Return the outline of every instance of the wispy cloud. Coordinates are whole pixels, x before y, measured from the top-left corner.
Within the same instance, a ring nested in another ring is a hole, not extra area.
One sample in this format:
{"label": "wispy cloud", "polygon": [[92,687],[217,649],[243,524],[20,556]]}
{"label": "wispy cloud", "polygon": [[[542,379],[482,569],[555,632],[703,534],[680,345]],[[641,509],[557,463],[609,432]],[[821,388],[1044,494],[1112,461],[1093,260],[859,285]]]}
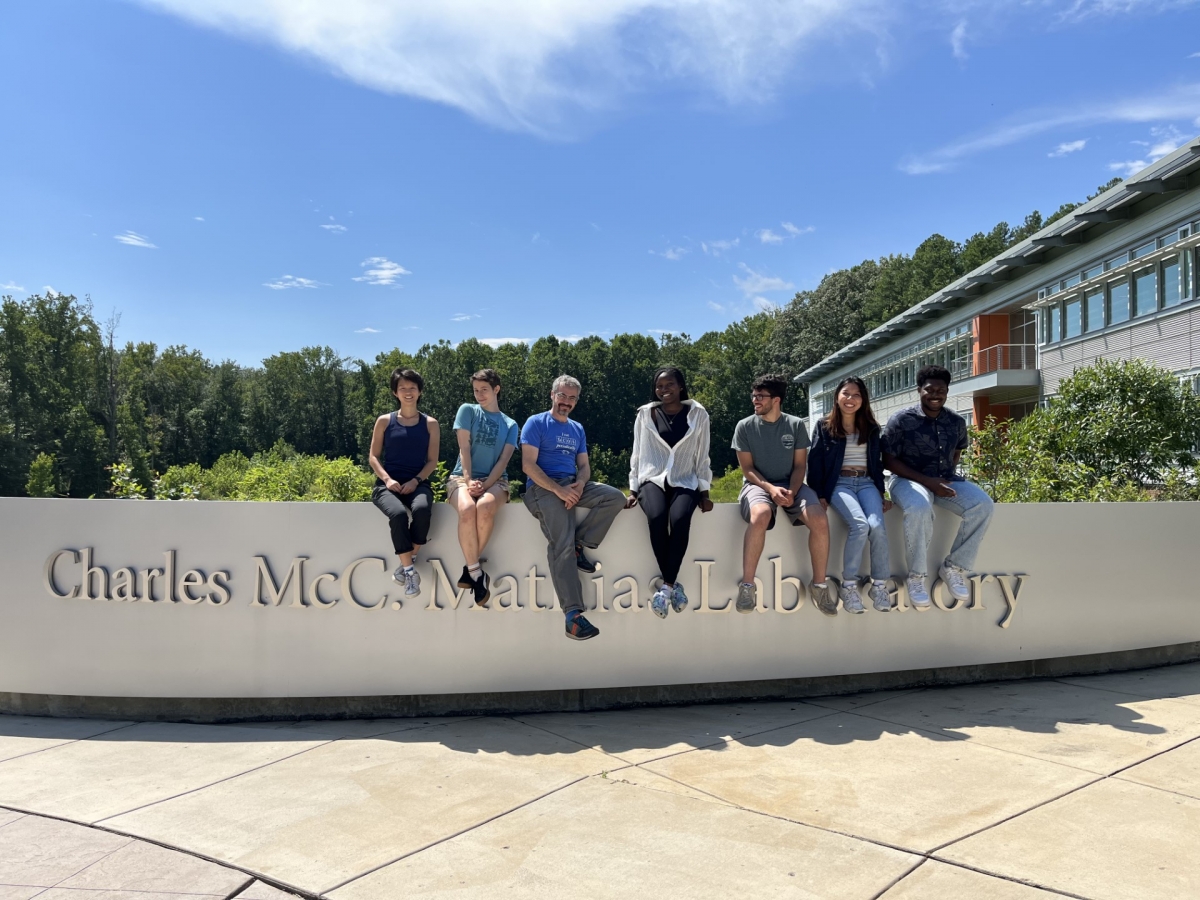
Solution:
{"label": "wispy cloud", "polygon": [[1048,153],[1048,157],[1053,158],[1062,157],[1079,151],[1085,148],[1088,139],[1080,139],[1074,141],[1061,143],[1052,151]]}
{"label": "wispy cloud", "polygon": [[395,285],[399,276],[413,274],[408,270],[385,257],[369,257],[359,265],[366,270],[361,276],[356,276],[352,280],[374,285],[387,286]]}
{"label": "wispy cloud", "polygon": [[750,268],[744,263],[739,263],[739,268],[746,274],[742,277],[733,274],[733,280],[739,289],[748,297],[754,297],[765,293],[792,290],[795,285],[785,280],[777,277],[764,275]]}
{"label": "wispy cloud", "polygon": [[787,220],[779,224],[785,234],[778,233],[769,228],[760,229],[755,236],[764,244],[775,245],[783,243],[785,240],[795,238],[815,231],[815,227],[811,226],[799,227]]}
{"label": "wispy cloud", "polygon": [[1200,58],[1200,52],[1194,52],[1196,53],[1189,54],[1188,58],[1191,59],[1196,58]]}
{"label": "wispy cloud", "polygon": [[801,228],[788,221],[783,221],[780,226],[791,236],[796,237],[806,234],[813,233],[816,229],[811,225]]}
{"label": "wispy cloud", "polygon": [[735,238],[731,240],[724,239],[700,243],[703,251],[706,255],[719,256],[726,252],[739,246],[740,242],[740,238]]}
{"label": "wispy cloud", "polygon": [[314,289],[320,287],[322,283],[312,279],[289,275],[285,275],[275,281],[264,283],[264,286],[274,290],[283,290],[295,288],[306,289]]}
{"label": "wispy cloud", "polygon": [[6,282],[4,283],[0,283],[0,289],[5,290],[11,290],[21,292],[25,292],[24,287],[12,282]]}
{"label": "wispy cloud", "polygon": [[783,242],[784,237],[776,233],[769,228],[764,228],[756,232],[756,237],[764,244],[779,244]]}
{"label": "wispy cloud", "polygon": [[1074,129],[1104,124],[1125,123],[1162,123],[1200,117],[1200,83],[1192,83],[1137,97],[1109,99],[1071,111],[1039,110],[1014,117],[981,134],[949,143],[937,149],[900,161],[901,170],[914,175],[929,174],[948,170],[966,158],[1024,141],[1052,131],[1069,128]]}
{"label": "wispy cloud", "polygon": [[714,311],[722,313],[726,311],[726,306],[711,300],[707,302],[708,308]]}
{"label": "wispy cloud", "polygon": [[457,313],[451,317],[451,321],[458,322],[464,322],[481,317],[477,314],[471,314]]}
{"label": "wispy cloud", "polygon": [[966,50],[967,28],[967,22],[963,20],[957,23],[950,35],[949,40],[954,58],[964,62],[969,56]]}
{"label": "wispy cloud", "polygon": [[659,256],[670,261],[679,261],[690,251],[686,248],[682,247],[670,247],[663,251],[650,250],[649,253],[653,255]]}
{"label": "wispy cloud", "polygon": [[1134,143],[1147,148],[1142,158],[1109,163],[1108,169],[1127,178],[1159,159],[1174,151],[1188,139],[1173,126],[1151,128],[1152,141],[1148,142],[1138,141]]}
{"label": "wispy cloud", "polygon": [[497,348],[504,345],[509,344],[515,345],[532,343],[532,339],[524,337],[500,337],[496,338],[478,338],[477,341],[493,348]]}
{"label": "wispy cloud", "polygon": [[321,228],[331,232],[342,233],[347,231],[347,227],[337,223],[326,223],[320,225]]}
{"label": "wispy cloud", "polygon": [[126,245],[149,249],[157,249],[157,246],[154,244],[145,236],[130,230],[128,230],[120,234],[113,236],[116,241]]}
{"label": "wispy cloud", "polygon": [[206,221],[204,217],[202,216],[194,216],[193,219],[198,222],[204,222]]}
{"label": "wispy cloud", "polygon": [[382,332],[378,329],[369,326],[360,329],[356,329],[354,333],[361,334],[377,334]]}
{"label": "wispy cloud", "polygon": [[882,0],[782,0],[770,3],[748,3],[737,0],[609,0],[605,2],[546,3],[542,0],[509,0],[500,4],[483,0],[419,4],[403,0],[347,0],[338,4],[313,0],[141,0],[146,4],[241,38],[266,41],[318,62],[350,80],[383,92],[408,95],[455,107],[478,119],[506,128],[557,134],[579,116],[615,108],[623,97],[645,92],[653,84],[680,85],[704,91],[730,103],[763,103],[788,76],[800,51],[828,39],[863,35],[868,58],[886,38],[882,31],[899,13]]}

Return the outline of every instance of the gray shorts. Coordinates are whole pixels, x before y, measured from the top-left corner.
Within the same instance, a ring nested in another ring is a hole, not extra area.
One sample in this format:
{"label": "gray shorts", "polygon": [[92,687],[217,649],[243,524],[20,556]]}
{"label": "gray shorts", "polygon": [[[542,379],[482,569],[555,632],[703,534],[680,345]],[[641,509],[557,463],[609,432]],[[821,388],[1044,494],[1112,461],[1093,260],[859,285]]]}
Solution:
{"label": "gray shorts", "polygon": [[[745,482],[739,495],[739,506],[743,520],[749,523],[751,507],[757,504],[768,504],[771,508],[771,520],[768,530],[774,527],[778,507],[764,489]],[[791,521],[793,526],[803,524],[800,517],[808,505],[819,505],[819,499],[811,487],[804,483],[797,493],[794,504],[784,511]],[[787,488],[789,482],[777,482],[775,486]]]}

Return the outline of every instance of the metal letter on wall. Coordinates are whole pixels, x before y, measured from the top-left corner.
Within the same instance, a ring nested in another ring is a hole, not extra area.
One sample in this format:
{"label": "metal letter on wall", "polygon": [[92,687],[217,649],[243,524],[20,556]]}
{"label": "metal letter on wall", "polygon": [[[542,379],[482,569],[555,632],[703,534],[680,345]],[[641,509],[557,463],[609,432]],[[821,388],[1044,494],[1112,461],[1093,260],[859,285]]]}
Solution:
{"label": "metal letter on wall", "polygon": [[43,572],[43,584],[48,593],[55,597],[62,599],[77,599],[80,595],[80,585],[75,585],[67,595],[58,591],[54,578],[54,570],[57,560],[64,555],[71,555],[73,563],[78,564],[80,560],[80,554],[77,550],[64,549],[53,553],[46,559]]}
{"label": "metal letter on wall", "polygon": [[354,594],[352,581],[355,570],[361,565],[369,563],[377,563],[381,571],[387,572],[387,564],[384,559],[375,557],[365,557],[353,560],[343,571],[340,581],[343,600],[348,604],[353,604],[364,609],[381,609],[386,603],[389,597],[385,592],[375,604],[366,604],[359,600]]}

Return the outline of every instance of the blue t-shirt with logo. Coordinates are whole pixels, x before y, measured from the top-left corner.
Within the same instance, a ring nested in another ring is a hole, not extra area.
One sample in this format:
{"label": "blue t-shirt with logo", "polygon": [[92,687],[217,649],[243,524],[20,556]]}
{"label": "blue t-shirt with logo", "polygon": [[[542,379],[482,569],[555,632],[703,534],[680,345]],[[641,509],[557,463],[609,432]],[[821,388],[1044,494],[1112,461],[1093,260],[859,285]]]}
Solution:
{"label": "blue t-shirt with logo", "polygon": [[[470,431],[470,456],[472,477],[481,480],[486,479],[498,461],[505,446],[510,444],[516,448],[518,440],[518,424],[502,412],[488,412],[478,404],[465,403],[458,408],[453,427],[455,431],[462,429]],[[461,454],[451,474],[461,476],[463,472]]]}
{"label": "blue t-shirt with logo", "polygon": [[578,454],[587,453],[587,448],[584,427],[570,418],[565,423],[556,420],[550,411],[531,416],[526,422],[521,432],[520,443],[536,447],[539,451],[537,464],[551,479],[574,478],[577,473],[576,458]]}

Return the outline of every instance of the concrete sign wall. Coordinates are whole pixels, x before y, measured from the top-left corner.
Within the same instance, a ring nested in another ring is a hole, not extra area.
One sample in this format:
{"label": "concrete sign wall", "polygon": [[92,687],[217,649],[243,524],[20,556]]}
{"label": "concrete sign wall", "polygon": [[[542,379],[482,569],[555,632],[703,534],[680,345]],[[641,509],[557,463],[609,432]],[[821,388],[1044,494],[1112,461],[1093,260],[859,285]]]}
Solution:
{"label": "concrete sign wall", "polygon": [[[599,638],[582,644],[567,640],[547,574],[545,544],[534,519],[518,504],[501,511],[486,567],[494,578],[491,608],[479,609],[454,585],[462,566],[452,509],[436,506],[432,536],[419,564],[424,592],[408,599],[389,577],[395,564],[385,518],[370,504],[0,499],[0,692],[103,697],[252,698],[328,697],[559,690],[795,678],[983,664],[1146,648],[1200,640],[1200,599],[1190,573],[1200,529],[1200,503],[1000,505],[979,557],[971,601],[958,605],[938,583],[930,611],[910,610],[903,588],[895,585],[896,610],[825,618],[801,591],[810,579],[806,529],[781,523],[770,533],[760,569],[760,609],[751,616],[732,612],[744,528],[733,504],[694,519],[690,552],[681,577],[693,606],[662,621],[645,608],[657,572],[641,510],[624,511],[598,553],[601,571],[581,576]],[[939,511],[929,571],[946,552],[958,519]],[[899,513],[887,516],[894,561],[903,560]],[[839,571],[844,530],[833,514],[833,572]]]}

